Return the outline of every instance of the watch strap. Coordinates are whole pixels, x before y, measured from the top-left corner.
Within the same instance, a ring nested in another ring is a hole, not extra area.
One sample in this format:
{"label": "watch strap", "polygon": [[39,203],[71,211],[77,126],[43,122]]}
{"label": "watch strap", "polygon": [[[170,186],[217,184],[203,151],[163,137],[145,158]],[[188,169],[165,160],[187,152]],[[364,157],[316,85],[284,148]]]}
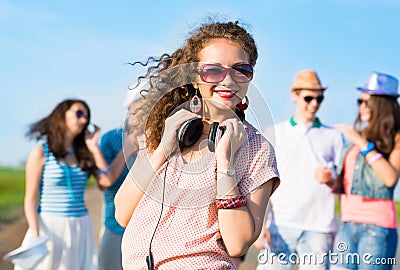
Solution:
{"label": "watch strap", "polygon": [[220,173],[227,174],[225,175],[231,176],[235,175],[236,172],[234,168],[228,167],[230,168],[225,169],[217,168],[215,168],[215,172]]}

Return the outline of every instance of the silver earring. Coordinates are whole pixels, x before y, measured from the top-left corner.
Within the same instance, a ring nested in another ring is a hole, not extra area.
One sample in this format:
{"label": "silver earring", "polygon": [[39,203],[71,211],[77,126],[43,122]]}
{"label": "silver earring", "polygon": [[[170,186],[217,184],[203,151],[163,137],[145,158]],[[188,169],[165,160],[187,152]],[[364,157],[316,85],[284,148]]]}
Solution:
{"label": "silver earring", "polygon": [[197,92],[198,94],[198,89],[196,89],[196,93],[194,97],[190,100],[190,109],[193,113],[197,113],[200,112],[202,104],[201,101],[202,100],[198,97]]}

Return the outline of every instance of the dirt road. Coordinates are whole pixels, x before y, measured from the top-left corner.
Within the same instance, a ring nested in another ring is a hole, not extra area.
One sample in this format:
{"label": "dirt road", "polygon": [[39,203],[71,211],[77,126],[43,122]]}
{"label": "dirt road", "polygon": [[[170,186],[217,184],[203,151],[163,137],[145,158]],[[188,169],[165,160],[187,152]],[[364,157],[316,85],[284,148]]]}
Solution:
{"label": "dirt road", "polygon": [[[9,262],[6,262],[2,260],[3,255],[10,251],[18,247],[21,243],[27,229],[27,224],[25,219],[23,215],[12,223],[1,227],[0,230],[0,270],[9,270],[13,269],[13,265]],[[102,202],[101,193],[98,189],[94,187],[90,187],[87,191],[85,197],[86,203],[94,223],[96,234],[97,236],[100,228],[101,219],[101,204]]]}
{"label": "dirt road", "polygon": [[[21,216],[17,220],[10,224],[0,227],[0,270],[9,270],[13,269],[13,265],[10,263],[2,260],[3,255],[12,250],[18,247],[22,241],[27,228],[26,222],[22,212],[21,211]],[[99,233],[101,222],[101,207],[102,201],[101,192],[95,187],[90,187],[87,191],[85,197],[86,203],[89,209],[89,211],[94,223],[96,235],[100,234]],[[246,260],[240,265],[239,270],[252,270],[256,269],[257,261],[257,257],[258,251],[252,247],[246,257]],[[397,250],[396,262],[400,263],[400,247]],[[394,269],[397,269],[395,265]],[[400,230],[399,233],[400,236]]]}
{"label": "dirt road", "polygon": [[[0,227],[0,270],[9,270],[13,269],[13,265],[9,262],[6,262],[2,260],[3,255],[12,250],[18,247],[21,243],[27,228],[26,221],[21,211],[21,217],[12,223],[4,226]],[[101,208],[102,200],[100,191],[94,187],[90,187],[87,191],[85,197],[86,203],[95,226],[96,235],[100,234],[99,233],[101,222]],[[245,262],[241,265],[240,270],[250,270],[255,269],[256,265],[256,256],[257,252],[252,248],[249,253],[247,257]]]}

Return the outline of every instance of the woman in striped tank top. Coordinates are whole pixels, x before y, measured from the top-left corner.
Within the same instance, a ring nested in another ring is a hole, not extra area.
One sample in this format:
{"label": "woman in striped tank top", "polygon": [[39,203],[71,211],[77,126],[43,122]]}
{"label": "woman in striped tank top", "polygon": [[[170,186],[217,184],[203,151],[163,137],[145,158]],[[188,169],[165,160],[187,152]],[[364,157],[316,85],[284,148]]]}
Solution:
{"label": "woman in striped tank top", "polygon": [[33,148],[26,164],[26,186],[24,208],[29,228],[24,240],[23,244],[33,240],[39,236],[48,236],[47,247],[49,252],[35,269],[97,269],[97,257],[94,234],[93,224],[84,202],[84,194],[89,176],[93,174],[99,186],[104,188],[111,185],[110,176],[110,170],[98,146],[98,140],[100,133],[100,128],[96,126],[94,132],[89,132],[87,127],[90,122],[90,109],[84,101],[75,99],[61,101],[48,116],[30,126],[27,135],[37,140],[43,139],[43,143]]}

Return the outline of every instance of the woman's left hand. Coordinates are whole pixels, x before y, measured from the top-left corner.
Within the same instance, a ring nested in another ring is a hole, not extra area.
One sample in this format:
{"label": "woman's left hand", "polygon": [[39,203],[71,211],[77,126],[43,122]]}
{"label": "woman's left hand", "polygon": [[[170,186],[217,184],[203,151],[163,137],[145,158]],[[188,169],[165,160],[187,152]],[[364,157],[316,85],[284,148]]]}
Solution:
{"label": "woman's left hand", "polygon": [[246,138],[246,132],[243,123],[235,118],[231,118],[233,119],[228,119],[219,124],[226,127],[225,131],[223,135],[220,139],[216,147],[215,153],[218,156],[225,159],[230,160],[244,142]]}
{"label": "woman's left hand", "polygon": [[98,147],[98,142],[100,135],[100,127],[94,124],[95,130],[94,132],[91,132],[87,129],[86,128],[85,135],[85,142],[89,150],[89,151],[94,152],[92,151]]}

